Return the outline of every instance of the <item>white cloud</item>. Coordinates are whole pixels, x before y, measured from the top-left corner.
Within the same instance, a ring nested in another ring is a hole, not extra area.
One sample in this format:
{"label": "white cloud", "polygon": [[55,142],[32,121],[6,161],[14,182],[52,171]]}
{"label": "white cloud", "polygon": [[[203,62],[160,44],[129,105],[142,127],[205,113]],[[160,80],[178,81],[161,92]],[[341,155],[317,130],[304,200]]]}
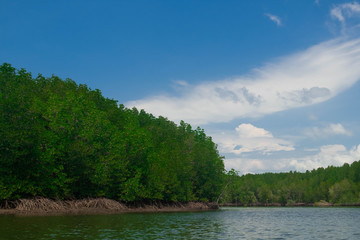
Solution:
{"label": "white cloud", "polygon": [[278,16],[268,13],[264,14],[268,17],[269,17],[270,20],[276,23],[277,26],[281,26],[282,25],[282,21],[281,20]]}
{"label": "white cloud", "polygon": [[334,19],[335,18],[341,22],[344,22],[345,20],[342,13],[341,8],[337,7],[335,9],[334,7],[331,11],[331,15]]}
{"label": "white cloud", "polygon": [[345,129],[342,124],[338,123],[336,124],[329,124],[326,126],[322,128],[316,127],[314,127],[310,129],[306,129],[304,134],[315,139],[318,138],[326,138],[331,136],[338,135],[352,136],[352,132],[348,130]]}
{"label": "white cloud", "polygon": [[337,39],[316,45],[304,51],[273,61],[262,67],[253,70],[251,74],[237,78],[202,83],[197,85],[188,85],[185,91],[180,91],[178,96],[159,95],[126,103],[126,106],[131,107],[135,106],[139,109],[143,109],[155,115],[163,115],[176,122],[183,120],[193,125],[212,123],[227,122],[237,118],[246,117],[258,117],[276,112],[303,106],[307,106],[328,100],[351,86],[360,79],[360,39],[350,40]]}
{"label": "white cloud", "polygon": [[176,80],[178,81],[174,81],[175,84],[181,87],[186,87],[190,85],[185,81],[181,80]]}
{"label": "white cloud", "polygon": [[304,157],[296,158],[268,159],[237,158],[227,159],[224,161],[226,169],[234,168],[235,170],[239,170],[243,173],[259,173],[266,172],[283,171],[287,171],[294,170],[303,172],[309,170],[316,169],[320,167],[337,166],[341,166],[345,163],[351,164],[352,162],[360,160],[360,145],[352,147],[350,150],[347,150],[345,146],[341,145],[325,145],[318,150],[316,154],[310,155]]}
{"label": "white cloud", "polygon": [[360,5],[358,2],[355,2],[351,3],[346,3],[338,5],[331,9],[331,13],[330,11],[332,17],[343,23],[345,23],[346,20],[344,19],[347,17],[351,17],[355,15],[359,15],[360,17]]}
{"label": "white cloud", "polygon": [[350,19],[354,19],[354,17],[360,17],[360,5],[358,2],[354,1],[355,2],[340,4],[335,6],[331,9],[330,14],[332,18],[340,22],[341,26],[341,32],[343,35],[347,35],[358,28],[359,26],[356,25],[359,24],[355,22],[348,24],[350,23],[348,23]]}
{"label": "white cloud", "polygon": [[302,158],[298,159],[292,159],[289,163],[289,167],[292,167],[298,171],[302,171],[315,169],[320,167],[335,166],[341,166],[345,163],[351,163],[355,161],[360,160],[360,145],[356,146],[349,150],[347,150],[345,146],[341,145],[325,145],[320,148],[320,152],[315,155]]}
{"label": "white cloud", "polygon": [[268,131],[262,128],[258,128],[254,126],[251,124],[240,124],[236,129],[236,131],[242,139],[243,138],[273,138],[272,134]]}
{"label": "white cloud", "polygon": [[225,167],[228,170],[233,169],[237,170],[242,174],[252,173],[265,172],[268,168],[264,162],[263,160],[255,159],[254,159],[234,158],[232,159],[227,159],[224,161]]}
{"label": "white cloud", "polygon": [[294,150],[293,145],[288,141],[282,139],[276,138],[268,131],[262,128],[258,128],[250,124],[241,124],[232,132],[223,132],[219,134],[215,133],[211,134],[214,140],[218,143],[219,149],[222,153],[229,153],[238,154],[255,152],[259,152],[264,154],[268,154],[272,152],[281,151],[290,151]]}

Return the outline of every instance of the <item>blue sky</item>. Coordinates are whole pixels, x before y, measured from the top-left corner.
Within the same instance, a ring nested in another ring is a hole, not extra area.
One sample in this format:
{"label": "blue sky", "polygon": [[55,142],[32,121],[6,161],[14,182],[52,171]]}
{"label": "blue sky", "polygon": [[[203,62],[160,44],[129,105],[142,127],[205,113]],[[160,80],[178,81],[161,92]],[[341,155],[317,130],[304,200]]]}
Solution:
{"label": "blue sky", "polygon": [[100,89],[104,96],[115,99],[129,107],[135,106],[157,116],[162,115],[176,122],[183,120],[195,126],[201,126],[215,141],[221,154],[225,156],[225,165],[227,169],[233,168],[243,173],[279,172],[293,170],[302,171],[360,160],[360,115],[358,106],[360,97],[360,3],[356,1],[295,0],[207,1],[102,1],[98,0],[50,1],[36,1],[0,0],[0,63],[7,62],[18,68],[25,68],[36,76],[38,72],[46,76],[56,75],[64,79],[70,78],[93,89]]}

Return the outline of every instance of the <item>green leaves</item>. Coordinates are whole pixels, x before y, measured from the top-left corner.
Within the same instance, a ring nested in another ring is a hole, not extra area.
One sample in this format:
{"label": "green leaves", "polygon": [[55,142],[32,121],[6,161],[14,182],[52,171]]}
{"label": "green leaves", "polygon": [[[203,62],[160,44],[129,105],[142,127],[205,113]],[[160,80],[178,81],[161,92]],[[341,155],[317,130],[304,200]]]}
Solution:
{"label": "green leaves", "polygon": [[91,90],[85,85],[79,85],[70,79],[63,80],[55,76],[47,78],[40,75],[33,79],[31,74],[22,69],[18,71],[7,64],[2,64],[0,70],[0,199],[15,199],[21,197],[39,196],[55,198],[75,198],[104,196],[110,198],[126,201],[160,200],[171,201],[214,200],[222,188],[224,172],[223,161],[210,137],[207,137],[203,129],[192,130],[191,126],[182,121],[179,126],[163,117],[157,118],[143,110],[127,109],[113,100],[104,98],[99,90]]}
{"label": "green leaves", "polygon": [[[360,181],[359,174],[360,160],[351,164],[345,164],[341,167],[335,167],[331,166],[325,169],[321,168],[303,173],[296,172],[282,173],[246,174],[248,175],[238,176],[232,171],[228,171],[227,178],[234,179],[226,190],[223,199],[224,202],[229,202],[245,204],[251,203],[251,201],[262,204],[275,203],[287,204],[302,203],[313,203],[321,201],[331,202],[335,204],[349,204],[360,203]],[[255,199],[251,197],[253,193]]]}

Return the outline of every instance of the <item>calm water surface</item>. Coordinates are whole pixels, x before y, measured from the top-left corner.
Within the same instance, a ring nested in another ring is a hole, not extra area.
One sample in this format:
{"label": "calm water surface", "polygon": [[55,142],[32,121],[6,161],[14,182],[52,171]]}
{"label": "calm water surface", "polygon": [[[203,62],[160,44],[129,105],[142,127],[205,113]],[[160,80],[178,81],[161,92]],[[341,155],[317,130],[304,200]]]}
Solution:
{"label": "calm water surface", "polygon": [[9,216],[0,216],[0,239],[360,239],[360,208],[222,208],[221,210],[208,212],[168,213],[125,214],[113,215],[79,216],[53,216],[49,217]]}

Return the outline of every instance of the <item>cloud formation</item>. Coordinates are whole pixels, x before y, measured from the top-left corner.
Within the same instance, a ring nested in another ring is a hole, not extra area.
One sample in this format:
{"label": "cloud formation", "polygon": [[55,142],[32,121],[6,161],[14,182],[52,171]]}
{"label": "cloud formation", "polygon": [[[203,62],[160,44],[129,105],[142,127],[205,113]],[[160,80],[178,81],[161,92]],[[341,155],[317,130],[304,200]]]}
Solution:
{"label": "cloud formation", "polygon": [[278,16],[268,13],[264,14],[272,21],[276,23],[277,26],[281,26],[282,25],[282,21],[281,20]]}
{"label": "cloud formation", "polygon": [[212,123],[228,122],[236,118],[249,117],[257,117],[285,110],[319,103],[327,100],[350,87],[360,79],[360,39],[347,40],[341,39],[335,39],[314,46],[304,51],[272,61],[262,67],[253,70],[250,74],[241,77],[210,82],[206,82],[195,85],[188,84],[185,91],[179,91],[177,96],[158,95],[126,103],[127,107],[136,107],[158,115],[166,116],[176,122],[183,120],[193,125]]}
{"label": "cloud formation", "polygon": [[345,129],[342,124],[338,123],[336,124],[329,124],[326,126],[321,128],[317,127],[315,127],[308,129],[305,130],[305,135],[310,137],[314,139],[326,138],[331,136],[338,135],[352,136],[352,132],[348,130]]}
{"label": "cloud formation", "polygon": [[272,133],[262,128],[258,128],[251,124],[244,124],[239,125],[233,132],[223,132],[219,134],[212,134],[213,138],[219,145],[219,150],[223,153],[232,153],[238,155],[244,153],[256,152],[264,154],[270,154],[271,152],[282,151],[290,151],[295,150],[292,144],[288,141],[274,137]]}
{"label": "cloud formation", "polygon": [[360,17],[360,4],[355,1],[351,3],[345,3],[337,5],[336,5],[331,9],[330,14],[333,19],[337,21],[341,24],[341,32],[343,35],[347,35],[358,28],[358,22],[351,22],[349,21],[356,18],[354,17]]}
{"label": "cloud formation", "polygon": [[341,166],[345,163],[351,163],[360,159],[360,145],[354,147],[349,150],[348,151],[344,145],[326,145],[321,147],[319,152],[316,155],[304,157],[303,158],[295,159],[290,160],[289,166],[299,171],[312,170],[320,167],[335,166]]}
{"label": "cloud formation", "polygon": [[[360,39],[343,35],[342,37],[321,43],[299,52],[273,60],[243,76],[214,81],[209,81],[194,85],[185,81],[175,81],[177,94],[152,96],[126,103],[127,107],[137,107],[158,116],[163,115],[176,122],[183,120],[193,125],[230,122],[235,119],[248,118],[257,118],[269,114],[290,109],[307,106],[326,101],[348,89],[360,79]],[[227,155],[225,165],[227,169],[235,168],[243,173],[252,172],[256,173],[261,172],[286,171],[292,170],[303,171],[331,165],[338,166],[355,161],[360,159],[360,146],[355,146],[349,150],[343,145],[325,145],[318,148],[307,148],[300,150],[293,137],[291,142],[280,136],[274,136],[270,131],[245,122],[232,130],[214,131],[210,134],[218,145],[220,153]],[[349,21],[360,14],[360,4],[355,2],[336,5],[332,8],[330,14],[336,24],[340,23],[344,34],[347,25],[351,26],[354,22]],[[352,136],[353,132],[348,131],[340,122],[306,129],[305,136],[315,139],[326,138],[332,136]],[[265,14],[270,20],[275,22],[278,26],[282,25],[281,18],[271,14]],[[317,115],[309,115],[309,119],[316,121]],[[284,157],[293,154],[301,157]],[[315,4],[319,5],[319,1],[315,0]],[[350,33],[350,27],[346,32]]]}
{"label": "cloud formation", "polygon": [[297,158],[283,158],[276,161],[265,159],[239,158],[230,158],[225,160],[225,166],[227,170],[233,168],[238,170],[240,169],[243,174],[249,173],[272,172],[276,171],[279,172],[294,170],[302,172],[309,170],[316,169],[320,167],[335,166],[341,166],[345,163],[351,163],[360,159],[360,145],[352,147],[349,151],[344,145],[324,145],[314,154],[303,157]]}
{"label": "cloud formation", "polygon": [[333,8],[330,13],[332,17],[343,23],[345,23],[346,20],[344,19],[347,17],[352,17],[357,15],[360,16],[360,5],[358,2],[355,2],[351,3],[346,3],[338,5]]}

